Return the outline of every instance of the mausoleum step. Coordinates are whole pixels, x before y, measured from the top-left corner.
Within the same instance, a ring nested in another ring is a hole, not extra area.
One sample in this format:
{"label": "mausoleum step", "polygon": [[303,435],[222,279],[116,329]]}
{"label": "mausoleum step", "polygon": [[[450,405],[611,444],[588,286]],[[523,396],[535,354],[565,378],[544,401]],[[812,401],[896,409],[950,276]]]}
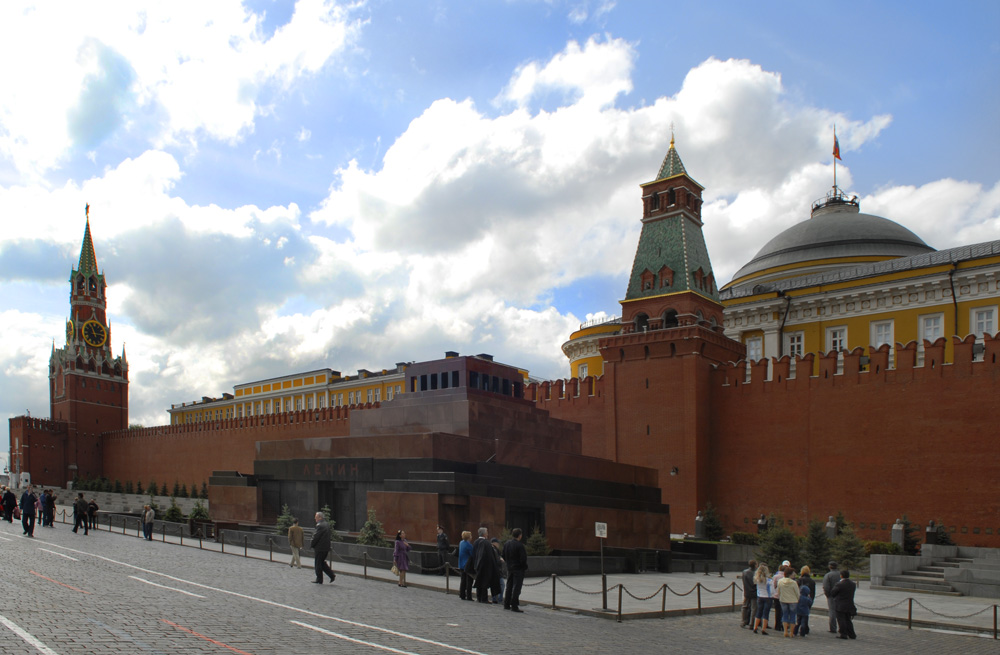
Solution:
{"label": "mausoleum step", "polygon": [[919,575],[912,571],[905,571],[901,574],[897,575],[890,575],[885,578],[887,580],[933,584],[945,584],[942,576],[937,577],[933,576]]}
{"label": "mausoleum step", "polygon": [[944,573],[946,567],[933,565],[931,566],[919,566],[917,569],[918,572],[925,574],[938,576],[943,577]]}
{"label": "mausoleum step", "polygon": [[949,563],[959,564],[964,563],[973,563],[975,560],[972,558],[949,557],[944,559],[946,563]]}
{"label": "mausoleum step", "polygon": [[959,563],[951,561],[938,561],[933,563],[934,566],[945,568],[959,568]]}
{"label": "mausoleum step", "polygon": [[928,571],[921,567],[916,570],[911,570],[903,571],[901,575],[918,578],[922,578],[930,580],[944,580],[944,575],[943,571]]}
{"label": "mausoleum step", "polygon": [[[912,593],[923,593],[937,595],[958,597],[963,595],[961,593],[946,585],[933,585],[932,588],[925,588],[927,585],[922,585],[887,581],[885,585],[871,585],[871,590],[900,591],[904,591]],[[946,589],[940,589],[937,587],[946,587]]]}

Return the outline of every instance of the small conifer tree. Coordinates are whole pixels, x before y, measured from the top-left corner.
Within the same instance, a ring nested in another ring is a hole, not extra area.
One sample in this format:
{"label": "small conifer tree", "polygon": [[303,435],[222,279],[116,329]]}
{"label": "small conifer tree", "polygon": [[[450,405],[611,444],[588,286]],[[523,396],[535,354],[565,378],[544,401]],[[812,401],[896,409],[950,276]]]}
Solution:
{"label": "small conifer tree", "polygon": [[169,496],[170,494],[166,483],[163,483],[163,484],[160,489],[160,495],[163,496]]}
{"label": "small conifer tree", "polygon": [[179,483],[175,478],[175,484],[174,482],[172,497],[176,497],[180,496],[180,487]]}
{"label": "small conifer tree", "polygon": [[536,523],[533,530],[526,543],[526,551],[529,556],[544,556],[549,555],[552,551],[544,534]]}
{"label": "small conifer tree", "polygon": [[332,519],[332,510],[328,504],[321,507],[321,512],[324,516],[325,520],[330,524],[331,536],[331,541],[342,541],[342,538],[340,534],[335,531],[335,520]]}
{"label": "small conifer tree", "polygon": [[189,494],[188,492],[187,485],[186,484],[182,484],[178,496],[182,498],[189,498]]}
{"label": "small conifer tree", "polygon": [[803,550],[803,556],[806,562],[813,571],[823,571],[830,559],[830,541],[826,535],[826,531],[825,522],[813,519],[809,524],[806,538]]}
{"label": "small conifer tree", "polygon": [[177,504],[175,498],[171,496],[170,500],[170,504],[163,518],[165,521],[174,522],[184,522],[184,517],[183,512]]}
{"label": "small conifer tree", "polygon": [[208,491],[207,482],[203,481],[202,483],[201,490],[201,498],[204,499],[208,499]]}
{"label": "small conifer tree", "polygon": [[192,521],[206,522],[210,520],[209,513],[200,500],[195,502],[194,506],[189,516],[189,520]]}
{"label": "small conifer tree", "polygon": [[855,568],[864,561],[866,554],[864,544],[857,536],[850,524],[845,524],[843,530],[838,537],[832,540],[831,549],[833,559],[837,561],[842,569],[846,569]]}
{"label": "small conifer tree", "polygon": [[799,545],[793,533],[778,519],[773,526],[761,535],[758,545],[759,560],[767,564],[772,571],[776,570],[785,559],[793,562],[800,561]]}
{"label": "small conifer tree", "polygon": [[152,478],[147,486],[147,492],[151,497],[157,495],[158,491],[157,483]]}
{"label": "small conifer tree", "polygon": [[289,529],[292,525],[295,517],[291,513],[288,505],[284,504],[282,507],[282,513],[278,516],[276,526],[276,533],[280,535],[287,535]]}
{"label": "small conifer tree", "polygon": [[904,539],[903,550],[905,555],[918,555],[920,547],[921,540],[918,534],[918,528],[910,522],[905,513],[902,518],[904,529]]}
{"label": "small conifer tree", "polygon": [[376,519],[376,512],[374,508],[368,508],[367,513],[368,517],[357,538],[357,543],[364,545],[388,547],[389,543],[384,538],[384,532],[382,524]]}
{"label": "small conifer tree", "polygon": [[723,526],[714,506],[710,502],[706,504],[703,517],[703,525],[706,539],[710,541],[718,541],[723,537],[725,532]]}

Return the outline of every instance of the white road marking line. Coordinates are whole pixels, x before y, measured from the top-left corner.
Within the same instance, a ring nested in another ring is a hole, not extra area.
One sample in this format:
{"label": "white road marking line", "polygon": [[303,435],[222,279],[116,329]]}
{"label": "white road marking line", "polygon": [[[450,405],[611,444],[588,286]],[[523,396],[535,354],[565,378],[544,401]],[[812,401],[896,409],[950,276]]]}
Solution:
{"label": "white road marking line", "polygon": [[5,541],[12,541],[12,539],[1,537],[0,536],[0,540]]}
{"label": "white road marking line", "polygon": [[163,585],[147,580],[134,576],[128,576],[132,579],[157,587],[173,591],[194,597],[203,599],[206,598],[205,596]]}
{"label": "white road marking line", "polygon": [[303,614],[397,636],[434,645],[470,655],[486,655],[488,654],[451,645],[384,628],[319,613],[270,600],[219,588],[192,581],[95,554],[68,547],[51,544],[53,546],[81,555],[88,556],[135,570],[151,575],[159,576],[173,581],[216,592]]}
{"label": "white road marking line", "polygon": [[345,635],[320,628],[320,627],[296,621],[290,621],[291,623],[316,631],[320,633],[338,638],[349,642],[387,651],[401,655],[419,655],[419,654],[369,642],[364,641],[349,637]]}
{"label": "white road marking line", "polygon": [[43,548],[39,548],[38,550],[49,553],[74,561],[79,561],[78,559],[71,557],[67,555],[50,550]]}
{"label": "white road marking line", "polygon": [[38,651],[44,655],[57,655],[59,654],[2,615],[0,615],[0,622],[9,629]]}

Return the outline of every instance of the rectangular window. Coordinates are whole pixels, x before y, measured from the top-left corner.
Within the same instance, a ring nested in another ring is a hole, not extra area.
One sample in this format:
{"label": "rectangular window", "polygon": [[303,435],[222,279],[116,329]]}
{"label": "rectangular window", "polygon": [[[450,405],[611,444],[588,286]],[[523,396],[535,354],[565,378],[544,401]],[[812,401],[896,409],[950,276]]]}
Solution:
{"label": "rectangular window", "polygon": [[349,404],[354,406],[355,402],[355,392],[351,391],[353,392],[349,392]]}
{"label": "rectangular window", "polygon": [[386,397],[387,401],[391,401],[393,398],[394,389],[391,385],[387,387],[386,393]]}
{"label": "rectangular window", "polygon": [[578,377],[581,379],[588,377],[588,364],[580,364],[578,370]]}
{"label": "rectangular window", "polygon": [[239,418],[243,418],[243,407],[242,405],[238,407],[238,416]]}
{"label": "rectangular window", "polygon": [[373,400],[373,390],[368,388],[367,393],[367,402],[372,404]]}
{"label": "rectangular window", "polygon": [[792,357],[793,361],[796,356],[802,357],[804,353],[804,332],[798,332],[785,333],[784,337],[784,353]]}
{"label": "rectangular window", "polygon": [[984,334],[994,335],[997,331],[997,307],[979,307],[971,310],[970,322],[972,330],[976,337],[981,339]]}
{"label": "rectangular window", "polygon": [[843,326],[837,327],[827,328],[826,333],[826,348],[827,352],[832,351],[842,351],[847,349],[847,328]]}
{"label": "rectangular window", "polygon": [[306,400],[307,400],[307,406],[306,408],[311,411],[314,407],[314,397],[312,396],[308,396]]}
{"label": "rectangular window", "polygon": [[894,344],[894,332],[892,319],[885,321],[873,321],[871,324],[871,345],[877,348],[883,345],[888,344],[891,348]]}
{"label": "rectangular window", "polygon": [[325,392],[323,395],[319,396],[318,401],[318,407],[322,409],[326,407],[326,397]]}
{"label": "rectangular window", "polygon": [[763,342],[761,337],[751,337],[746,339],[745,343],[747,351],[747,359],[750,361],[756,362],[763,358]]}
{"label": "rectangular window", "polygon": [[375,388],[375,402],[381,402],[381,388],[377,388],[376,390]]}
{"label": "rectangular window", "polygon": [[918,335],[917,358],[917,365],[923,366],[925,351],[924,346],[924,340],[931,342],[943,337],[944,333],[944,313],[919,316]]}

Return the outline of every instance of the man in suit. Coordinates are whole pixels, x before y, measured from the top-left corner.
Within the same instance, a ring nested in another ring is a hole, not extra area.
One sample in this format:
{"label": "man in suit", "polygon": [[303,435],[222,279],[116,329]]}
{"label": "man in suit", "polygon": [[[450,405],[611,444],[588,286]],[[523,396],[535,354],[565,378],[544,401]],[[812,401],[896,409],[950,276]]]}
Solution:
{"label": "man in suit", "polygon": [[743,593],[744,597],[742,606],[741,625],[742,628],[749,627],[756,614],[757,604],[757,595],[756,586],[753,579],[757,566],[757,562],[751,559],[748,563],[748,568],[742,572]]}
{"label": "man in suit", "polygon": [[829,569],[822,581],[822,588],[827,601],[828,608],[829,628],[829,632],[833,633],[837,633],[838,627],[834,603],[831,597],[831,593],[840,578],[837,568],[837,562],[831,560],[828,565]]}
{"label": "man in suit", "polygon": [[519,599],[527,566],[527,556],[525,547],[523,543],[523,531],[519,528],[515,528],[512,532],[512,538],[506,542],[503,548],[503,559],[507,562],[508,578],[504,598],[504,609],[519,613],[523,611],[519,607]]}
{"label": "man in suit", "polygon": [[855,583],[849,579],[849,570],[840,571],[841,580],[834,586],[830,597],[835,606],[840,639],[856,639],[856,634],[853,627],[853,617],[857,612],[854,602],[856,587]]}
{"label": "man in suit", "polygon": [[326,560],[331,548],[331,532],[329,524],[326,520],[322,512],[315,513],[316,528],[312,538],[310,546],[314,552],[314,565],[316,578],[313,582],[319,584],[323,584],[323,574],[326,573],[330,579],[330,583],[333,583],[336,577]]}

